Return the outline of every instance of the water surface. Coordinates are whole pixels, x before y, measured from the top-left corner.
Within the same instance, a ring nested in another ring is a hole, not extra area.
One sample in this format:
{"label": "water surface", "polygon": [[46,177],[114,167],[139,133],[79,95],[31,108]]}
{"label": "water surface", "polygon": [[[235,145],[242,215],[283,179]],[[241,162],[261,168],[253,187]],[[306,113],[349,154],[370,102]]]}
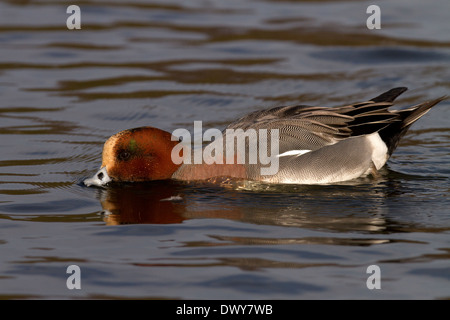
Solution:
{"label": "water surface", "polygon": [[[2,1],[0,12],[0,297],[41,299],[106,298],[239,299],[450,299],[450,102],[441,103],[413,126],[378,178],[331,186],[266,186],[235,188],[168,181],[116,186],[105,190],[83,186],[81,181],[98,170],[103,142],[119,130],[148,125],[171,132],[177,128],[193,129],[193,121],[202,120],[205,128],[223,128],[230,122],[248,112],[278,105],[303,104],[331,106],[366,100],[399,85],[410,89],[397,100],[400,108],[450,93],[450,53],[449,20],[450,4],[447,0],[378,2],[382,13],[382,29],[366,29],[368,1],[176,1],[81,1],[82,30],[66,29],[67,7],[58,1]],[[81,290],[68,290],[66,267],[75,264],[81,268]],[[369,290],[366,284],[370,264],[381,268],[381,290]]]}

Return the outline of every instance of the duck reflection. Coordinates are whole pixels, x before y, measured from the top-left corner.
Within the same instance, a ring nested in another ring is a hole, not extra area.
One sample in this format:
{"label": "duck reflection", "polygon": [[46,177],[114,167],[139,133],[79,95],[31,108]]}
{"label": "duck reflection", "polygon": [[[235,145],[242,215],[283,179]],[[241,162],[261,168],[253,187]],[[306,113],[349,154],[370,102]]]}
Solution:
{"label": "duck reflection", "polygon": [[186,183],[173,181],[152,181],[154,182],[142,183],[124,184],[112,185],[106,189],[97,189],[97,197],[100,201],[103,209],[102,213],[103,219],[107,225],[130,224],[167,224],[180,223],[186,219],[203,218],[221,218],[239,220],[243,218],[241,210],[237,207],[224,204],[217,206],[217,203],[209,203],[214,199],[221,187],[210,184],[200,184],[190,185]]}
{"label": "duck reflection", "polygon": [[182,214],[185,206],[181,198],[178,194],[178,188],[176,184],[168,182],[162,183],[158,181],[153,183],[121,185],[113,185],[107,189],[98,189],[97,194],[103,209],[102,213],[103,219],[107,225],[130,224],[141,224],[145,223],[162,224],[181,223],[184,219]]}
{"label": "duck reflection", "polygon": [[351,184],[327,186],[280,186],[244,183],[230,185],[202,184],[192,184],[174,181],[157,181],[141,184],[112,185],[106,189],[98,189],[98,196],[103,209],[103,219],[107,225],[128,224],[167,224],[180,223],[188,219],[213,218],[234,220],[247,223],[282,226],[301,227],[311,229],[344,232],[353,231],[373,233],[386,233],[391,225],[399,227],[399,223],[390,221],[388,213],[390,207],[385,205],[386,198],[393,197],[402,192],[397,182],[384,178],[376,180],[366,180]]}

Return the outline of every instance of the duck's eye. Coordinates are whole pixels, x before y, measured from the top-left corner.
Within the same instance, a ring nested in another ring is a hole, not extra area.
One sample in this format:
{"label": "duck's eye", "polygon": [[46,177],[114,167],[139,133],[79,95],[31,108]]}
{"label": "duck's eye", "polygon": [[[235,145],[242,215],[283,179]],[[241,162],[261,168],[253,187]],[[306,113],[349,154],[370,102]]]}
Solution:
{"label": "duck's eye", "polygon": [[131,155],[131,153],[127,151],[121,151],[118,155],[118,159],[122,161],[125,161],[129,159]]}

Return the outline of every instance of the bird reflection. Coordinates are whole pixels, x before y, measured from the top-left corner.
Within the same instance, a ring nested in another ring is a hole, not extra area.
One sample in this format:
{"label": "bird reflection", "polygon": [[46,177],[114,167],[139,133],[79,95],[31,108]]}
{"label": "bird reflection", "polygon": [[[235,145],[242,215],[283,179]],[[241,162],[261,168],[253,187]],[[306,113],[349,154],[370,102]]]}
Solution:
{"label": "bird reflection", "polygon": [[106,189],[98,189],[97,194],[103,209],[102,213],[103,219],[107,225],[130,224],[142,224],[146,223],[159,224],[181,223],[184,219],[183,214],[185,205],[177,194],[179,189],[176,184],[168,182],[163,183],[157,182],[152,183],[112,185]]}
{"label": "bird reflection", "polygon": [[397,182],[382,177],[376,180],[365,180],[358,183],[328,186],[280,186],[245,183],[222,185],[203,183],[189,183],[173,181],[157,181],[140,184],[130,184],[112,185],[105,189],[98,189],[98,196],[103,209],[103,219],[107,225],[128,224],[168,224],[181,223],[188,219],[212,218],[217,219],[225,219],[257,224],[295,227],[342,232],[355,231],[374,233],[386,233],[391,224],[398,227],[399,223],[390,222],[388,216],[389,207],[383,204],[386,198],[396,196],[402,189]]}

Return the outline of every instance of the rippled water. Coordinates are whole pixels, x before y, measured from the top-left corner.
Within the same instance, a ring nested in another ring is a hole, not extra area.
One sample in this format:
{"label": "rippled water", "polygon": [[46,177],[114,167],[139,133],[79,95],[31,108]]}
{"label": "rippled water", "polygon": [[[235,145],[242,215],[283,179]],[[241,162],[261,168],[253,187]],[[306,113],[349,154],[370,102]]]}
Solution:
{"label": "rippled water", "polygon": [[[116,298],[285,299],[389,299],[450,298],[450,110],[448,101],[439,105],[412,127],[379,179],[332,186],[263,186],[242,189],[170,181],[118,186],[105,190],[84,187],[80,182],[99,168],[103,141],[120,130],[149,124],[170,131],[181,127],[192,129],[194,120],[202,120],[205,126],[219,128],[248,112],[270,106],[290,104],[335,105],[369,99],[392,87],[406,86],[411,89],[397,101],[401,107],[450,93],[449,1],[445,0],[427,1],[380,1],[382,29],[368,31],[366,8],[372,3],[364,1],[130,1],[80,1],[82,30],[66,29],[67,5],[57,1],[1,1],[0,7],[0,298]],[[68,290],[66,267],[75,264],[81,268],[81,290]],[[381,289],[369,290],[366,285],[368,265],[379,265],[381,272]]]}

